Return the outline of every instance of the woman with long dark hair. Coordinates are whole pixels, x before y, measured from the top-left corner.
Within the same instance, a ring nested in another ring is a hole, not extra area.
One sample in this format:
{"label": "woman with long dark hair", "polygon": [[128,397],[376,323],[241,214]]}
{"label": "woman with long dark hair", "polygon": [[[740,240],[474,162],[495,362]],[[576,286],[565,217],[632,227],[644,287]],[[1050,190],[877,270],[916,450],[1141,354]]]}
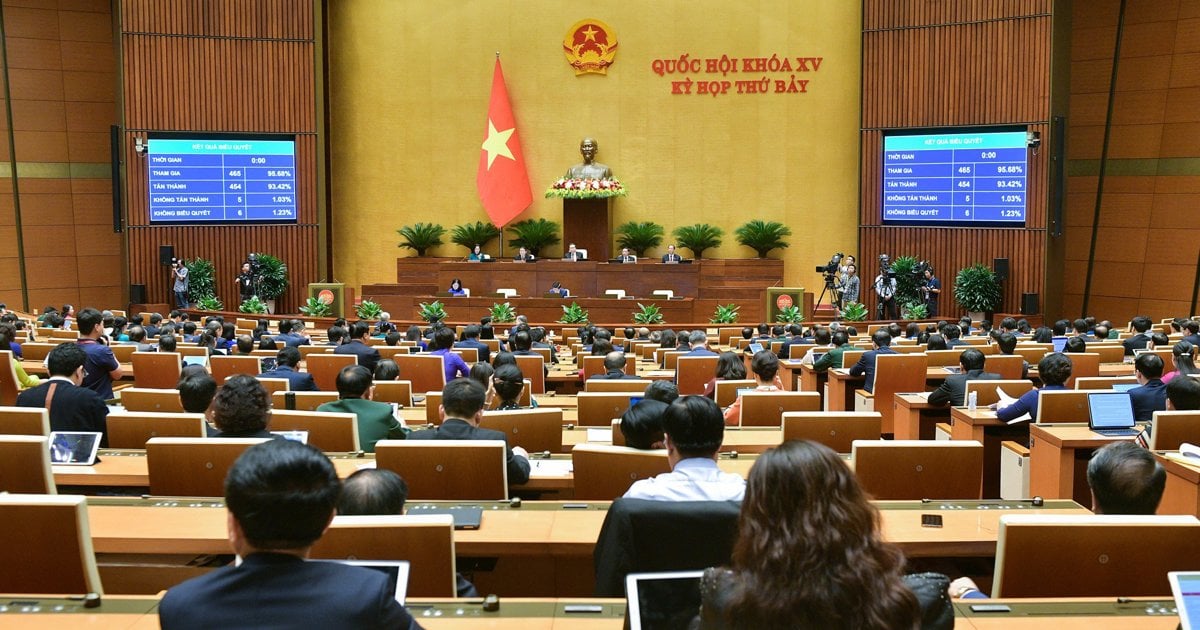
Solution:
{"label": "woman with long dark hair", "polygon": [[746,379],[746,372],[744,360],[739,354],[729,351],[719,354],[714,376],[705,386],[702,395],[715,399],[717,381],[728,380],[739,380]]}
{"label": "woman with long dark hair", "polygon": [[1172,356],[1174,369],[1162,377],[1163,383],[1168,383],[1177,376],[1200,373],[1200,368],[1197,367],[1195,363],[1197,352],[1196,346],[1188,341],[1184,340],[1175,344],[1172,349]]}
{"label": "woman with long dark hair", "polygon": [[881,539],[880,513],[869,501],[852,472],[834,451],[813,441],[789,441],[761,455],[749,474],[730,568],[707,569],[701,584],[700,628],[731,628],[910,629],[918,627],[920,609],[915,595],[901,580],[905,560],[899,549]]}

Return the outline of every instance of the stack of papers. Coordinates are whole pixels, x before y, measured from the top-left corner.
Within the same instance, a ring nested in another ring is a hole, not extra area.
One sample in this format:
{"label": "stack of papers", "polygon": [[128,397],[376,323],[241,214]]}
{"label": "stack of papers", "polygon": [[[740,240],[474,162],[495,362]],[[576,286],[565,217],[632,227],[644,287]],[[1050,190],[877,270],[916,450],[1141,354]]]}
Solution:
{"label": "stack of papers", "polygon": [[[998,385],[996,391],[999,399],[996,406],[997,409],[1003,408],[1015,403],[1017,399],[1006,394]],[[1008,425],[1031,421],[1032,419],[1029,413],[1025,413],[1020,416],[1007,422]]]}

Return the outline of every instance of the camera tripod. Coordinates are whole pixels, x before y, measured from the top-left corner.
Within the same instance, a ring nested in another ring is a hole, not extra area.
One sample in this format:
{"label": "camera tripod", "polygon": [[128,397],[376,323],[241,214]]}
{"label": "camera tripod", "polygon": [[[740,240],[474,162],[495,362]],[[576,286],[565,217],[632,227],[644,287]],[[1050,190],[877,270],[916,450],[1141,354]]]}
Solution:
{"label": "camera tripod", "polygon": [[834,276],[831,274],[826,274],[824,278],[824,287],[822,291],[814,305],[814,313],[828,294],[829,298],[829,306],[835,310],[835,318],[840,318],[840,314],[842,307],[842,303],[841,294],[835,285]]}

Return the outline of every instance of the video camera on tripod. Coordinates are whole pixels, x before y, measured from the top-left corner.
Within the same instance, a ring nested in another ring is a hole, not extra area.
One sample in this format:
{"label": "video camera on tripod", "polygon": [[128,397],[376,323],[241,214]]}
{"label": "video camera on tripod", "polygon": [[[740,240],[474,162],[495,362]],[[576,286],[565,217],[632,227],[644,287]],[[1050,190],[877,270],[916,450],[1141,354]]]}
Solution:
{"label": "video camera on tripod", "polygon": [[830,261],[825,265],[815,267],[815,272],[823,274],[826,285],[833,284],[834,276],[838,273],[840,263],[844,256],[842,252],[837,252],[832,256]]}

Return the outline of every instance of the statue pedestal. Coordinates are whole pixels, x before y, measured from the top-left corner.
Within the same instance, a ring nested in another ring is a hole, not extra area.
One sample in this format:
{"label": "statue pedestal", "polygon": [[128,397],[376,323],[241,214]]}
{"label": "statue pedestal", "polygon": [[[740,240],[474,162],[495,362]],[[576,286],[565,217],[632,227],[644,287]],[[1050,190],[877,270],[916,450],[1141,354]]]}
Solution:
{"label": "statue pedestal", "polygon": [[612,197],[602,199],[563,199],[563,250],[566,251],[570,243],[574,243],[578,249],[587,249],[589,260],[604,261],[612,258]]}

